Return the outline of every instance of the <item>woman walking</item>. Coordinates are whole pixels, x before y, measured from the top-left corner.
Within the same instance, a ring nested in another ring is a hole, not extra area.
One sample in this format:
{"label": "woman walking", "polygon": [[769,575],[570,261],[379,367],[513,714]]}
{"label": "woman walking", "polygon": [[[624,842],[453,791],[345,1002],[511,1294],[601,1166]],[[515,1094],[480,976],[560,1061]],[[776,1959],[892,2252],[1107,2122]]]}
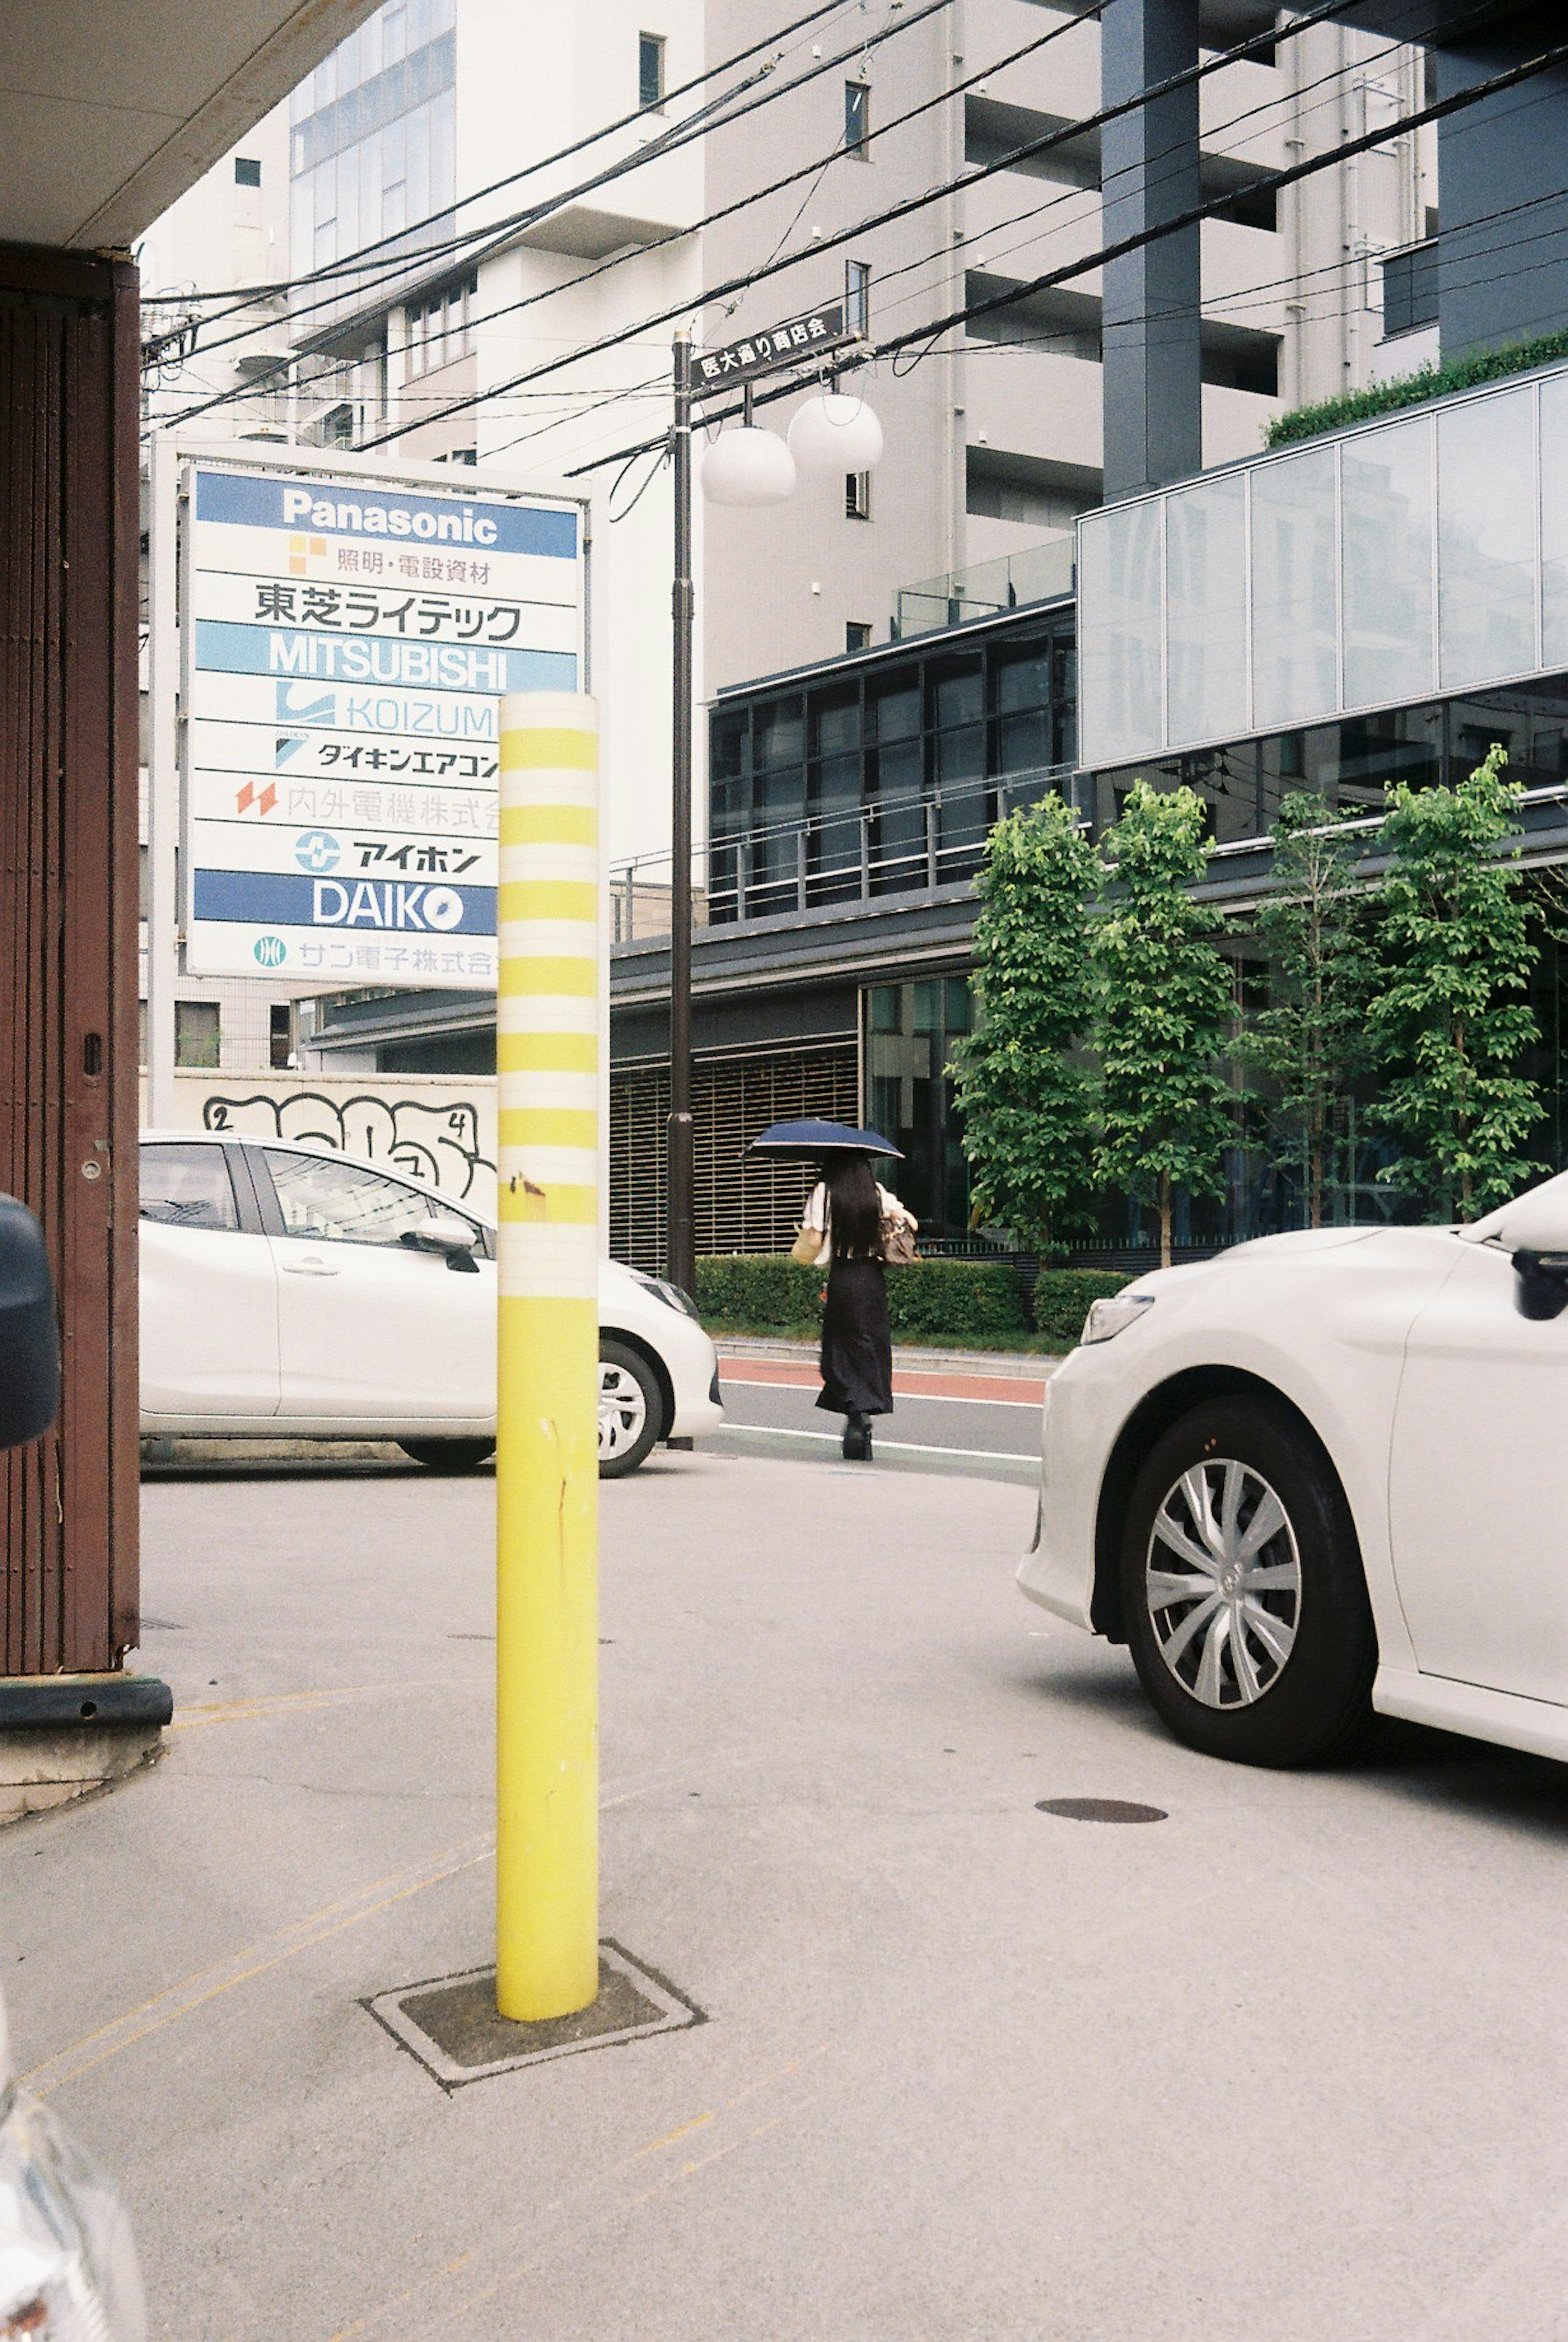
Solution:
{"label": "woman walking", "polygon": [[846,1460],[872,1461],[872,1417],[893,1412],[891,1346],[883,1250],[884,1221],[905,1226],[913,1235],[917,1224],[903,1205],[874,1179],[865,1153],[836,1153],[822,1161],[822,1176],[808,1200],[802,1231],[821,1236],[814,1265],[828,1268],[820,1359],[823,1386],[816,1406],[846,1416],[842,1450]]}

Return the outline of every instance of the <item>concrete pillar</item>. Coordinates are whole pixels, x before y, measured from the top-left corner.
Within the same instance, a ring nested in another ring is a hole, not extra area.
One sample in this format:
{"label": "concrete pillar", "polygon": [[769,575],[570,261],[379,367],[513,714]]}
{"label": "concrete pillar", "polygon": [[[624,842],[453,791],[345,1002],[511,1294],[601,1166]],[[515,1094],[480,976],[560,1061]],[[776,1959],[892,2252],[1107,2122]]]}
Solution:
{"label": "concrete pillar", "polygon": [[[1103,294],[1104,493],[1107,500],[1191,475],[1201,469],[1200,230],[1195,224],[1105,265]],[[1105,125],[1101,136],[1104,242],[1111,244],[1182,212],[1199,201],[1199,89],[1193,84]],[[1102,95],[1108,107],[1198,62],[1197,0],[1107,0],[1102,18]]]}
{"label": "concrete pillar", "polygon": [[[1568,106],[1568,68],[1560,65],[1443,119],[1439,125],[1439,335],[1443,360],[1568,327],[1568,149],[1554,130]],[[1561,7],[1535,9],[1501,29],[1436,51],[1438,95],[1448,97],[1553,45],[1563,36]]]}

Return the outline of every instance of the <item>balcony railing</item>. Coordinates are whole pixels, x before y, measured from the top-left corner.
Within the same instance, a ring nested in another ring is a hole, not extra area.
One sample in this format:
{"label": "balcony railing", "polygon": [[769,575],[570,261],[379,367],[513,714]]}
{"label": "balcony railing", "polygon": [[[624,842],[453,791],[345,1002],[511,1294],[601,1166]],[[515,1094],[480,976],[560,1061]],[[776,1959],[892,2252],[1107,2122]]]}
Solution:
{"label": "balcony railing", "polygon": [[[900,896],[922,895],[972,881],[980,866],[990,828],[1007,814],[1069,786],[1073,767],[1064,766],[957,784],[919,798],[890,801],[714,838],[693,855],[693,922],[695,928],[734,927]],[[672,856],[664,852],[615,865],[611,873],[612,939],[615,946],[664,937],[670,931]]]}
{"label": "balcony railing", "polygon": [[1074,540],[1065,535],[897,590],[892,626],[893,639],[901,640],[1072,593],[1074,580]]}

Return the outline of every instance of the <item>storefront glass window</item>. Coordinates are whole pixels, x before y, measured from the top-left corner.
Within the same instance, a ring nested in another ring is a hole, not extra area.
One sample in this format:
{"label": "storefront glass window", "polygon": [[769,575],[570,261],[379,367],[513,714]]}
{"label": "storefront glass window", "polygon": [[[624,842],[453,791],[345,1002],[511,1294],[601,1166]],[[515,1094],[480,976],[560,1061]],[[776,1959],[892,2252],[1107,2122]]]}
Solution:
{"label": "storefront glass window", "polygon": [[902,1149],[904,1159],[878,1174],[914,1210],[927,1242],[955,1241],[968,1231],[969,1175],[948,1066],[954,1042],[971,1027],[970,984],[964,976],[873,987],[866,996],[866,1096],[870,1124]]}

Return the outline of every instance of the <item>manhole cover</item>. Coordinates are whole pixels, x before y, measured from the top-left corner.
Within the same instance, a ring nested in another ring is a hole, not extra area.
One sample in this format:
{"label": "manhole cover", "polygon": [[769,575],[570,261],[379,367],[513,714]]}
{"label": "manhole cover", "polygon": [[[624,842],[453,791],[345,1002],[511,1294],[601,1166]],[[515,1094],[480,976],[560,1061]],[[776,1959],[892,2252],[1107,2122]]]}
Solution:
{"label": "manhole cover", "polygon": [[1165,1810],[1146,1804],[1106,1798],[1066,1797],[1038,1801],[1036,1810],[1074,1820],[1112,1824],[1154,1823],[1168,1817]]}
{"label": "manhole cover", "polygon": [[501,2017],[495,2007],[495,1971],[494,1966],[391,1990],[365,2000],[362,2005],[448,2090],[480,2078],[579,2052],[704,2023],[706,2016],[656,1971],[634,1960],[619,1946],[606,1938],[600,1942],[599,1995],[590,2007],[562,2018],[525,2024]]}

